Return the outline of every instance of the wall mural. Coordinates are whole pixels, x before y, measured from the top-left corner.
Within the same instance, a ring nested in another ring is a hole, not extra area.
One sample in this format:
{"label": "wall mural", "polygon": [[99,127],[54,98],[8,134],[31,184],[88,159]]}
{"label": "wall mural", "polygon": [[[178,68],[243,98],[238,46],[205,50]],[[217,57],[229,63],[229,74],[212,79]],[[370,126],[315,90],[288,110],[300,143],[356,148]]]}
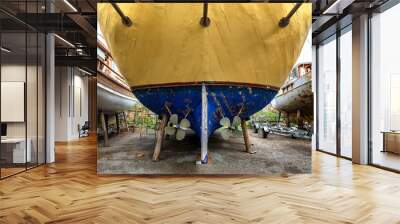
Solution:
{"label": "wall mural", "polygon": [[305,3],[301,4],[283,3],[276,4],[260,3],[120,3],[98,3],[98,111],[99,117],[98,144],[98,173],[107,174],[282,174],[309,173],[311,169],[311,145],[313,106],[313,95],[311,85],[311,4]]}

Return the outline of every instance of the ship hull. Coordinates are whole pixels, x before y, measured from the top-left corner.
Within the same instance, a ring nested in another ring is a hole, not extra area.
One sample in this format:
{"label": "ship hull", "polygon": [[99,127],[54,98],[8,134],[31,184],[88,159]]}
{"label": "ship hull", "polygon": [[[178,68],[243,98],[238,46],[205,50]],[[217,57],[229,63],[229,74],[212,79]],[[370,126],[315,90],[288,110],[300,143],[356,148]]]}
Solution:
{"label": "ship hull", "polygon": [[272,105],[275,109],[289,113],[296,113],[299,109],[303,115],[313,115],[313,97],[311,77],[304,76],[300,79],[294,83],[294,88],[282,94],[278,94],[272,102]]}
{"label": "ship hull", "polygon": [[147,86],[193,83],[231,83],[252,84],[262,86],[280,87],[286,78],[300,54],[311,25],[311,4],[307,3],[302,5],[291,18],[289,25],[283,28],[278,25],[280,21],[293,7],[294,3],[265,4],[261,3],[211,3],[208,10],[211,23],[206,28],[199,23],[203,10],[203,4],[195,3],[187,3],[121,4],[120,6],[125,15],[134,19],[132,26],[128,27],[123,24],[120,17],[110,3],[98,3],[98,10],[99,27],[103,33],[113,57],[118,65],[119,70],[126,78],[132,88],[141,88]]}
{"label": "ship hull", "polygon": [[[205,85],[207,93],[207,122],[208,126],[207,131],[208,137],[217,129],[221,127],[220,123],[221,117],[228,117],[232,123],[234,116],[239,116],[241,119],[248,120],[250,116],[262,109],[273,99],[278,90],[268,88],[231,85]],[[202,85],[192,85],[190,86],[156,87],[141,89],[137,89],[133,91],[134,94],[141,103],[158,115],[167,114],[177,114],[180,120],[185,117],[190,121],[192,130],[194,130],[197,136],[201,138],[202,108]]]}
{"label": "ship hull", "polygon": [[106,86],[99,83],[97,85],[97,107],[98,111],[107,114],[114,114],[117,112],[122,112],[127,110],[133,107],[137,102],[138,101],[132,97],[134,96],[127,96],[111,89],[112,88],[106,87]]}

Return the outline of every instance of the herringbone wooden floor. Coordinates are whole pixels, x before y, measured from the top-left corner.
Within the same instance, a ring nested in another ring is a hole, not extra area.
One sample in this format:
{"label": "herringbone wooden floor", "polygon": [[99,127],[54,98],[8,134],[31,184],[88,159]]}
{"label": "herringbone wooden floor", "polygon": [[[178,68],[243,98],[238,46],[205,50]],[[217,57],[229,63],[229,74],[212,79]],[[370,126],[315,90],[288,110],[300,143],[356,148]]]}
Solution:
{"label": "herringbone wooden floor", "polygon": [[57,163],[40,167],[22,174],[0,181],[0,223],[179,223],[386,223],[400,223],[400,175],[368,166],[351,165],[351,162],[318,152],[313,153],[313,174],[284,177],[146,177],[120,176],[96,176],[96,141],[92,138],[80,141],[65,145],[57,145]]}

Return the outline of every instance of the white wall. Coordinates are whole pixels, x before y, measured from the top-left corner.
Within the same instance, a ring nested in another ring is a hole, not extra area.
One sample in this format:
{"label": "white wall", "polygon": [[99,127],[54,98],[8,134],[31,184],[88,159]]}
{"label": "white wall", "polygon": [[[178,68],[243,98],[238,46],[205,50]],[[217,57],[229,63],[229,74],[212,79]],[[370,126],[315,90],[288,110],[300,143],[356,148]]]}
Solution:
{"label": "white wall", "polygon": [[[88,121],[88,79],[87,77],[83,77],[81,76],[79,70],[75,70],[74,80],[73,84],[74,88],[73,96],[71,96],[74,101],[75,102],[71,102],[71,105],[75,105],[71,109],[72,113],[71,126],[72,128],[71,132],[72,138],[78,138],[79,136],[78,127],[77,129],[78,124],[83,125],[85,121]],[[76,72],[79,72],[77,76]]]}
{"label": "white wall", "polygon": [[[25,82],[26,69],[25,64],[21,65],[22,64],[5,64],[1,66],[1,81],[12,81]],[[25,137],[25,122],[7,122],[7,136],[10,137]],[[28,71],[34,68],[31,65],[27,67]],[[7,108],[1,108],[1,110],[7,110]]]}
{"label": "white wall", "polygon": [[68,67],[56,67],[56,80],[55,87],[56,85],[55,98],[55,141],[70,141],[79,137],[78,124],[82,126],[88,119],[88,78],[76,68]]}
{"label": "white wall", "polygon": [[68,92],[70,76],[68,67],[56,67],[55,70],[55,141],[68,141],[69,126],[68,121],[69,114],[68,110],[69,106],[68,103],[69,99]]}

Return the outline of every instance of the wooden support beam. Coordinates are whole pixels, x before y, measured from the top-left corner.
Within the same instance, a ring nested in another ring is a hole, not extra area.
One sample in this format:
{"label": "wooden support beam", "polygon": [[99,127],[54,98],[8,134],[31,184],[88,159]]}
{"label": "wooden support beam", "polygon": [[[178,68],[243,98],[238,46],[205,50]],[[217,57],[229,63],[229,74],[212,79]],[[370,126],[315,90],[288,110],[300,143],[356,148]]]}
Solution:
{"label": "wooden support beam", "polygon": [[118,113],[115,113],[116,124],[117,128],[117,134],[120,134],[120,123]]}
{"label": "wooden support beam", "polygon": [[101,123],[104,135],[104,146],[107,147],[109,146],[108,132],[106,123],[106,119],[104,114],[102,111],[100,114]]}
{"label": "wooden support beam", "polygon": [[303,120],[301,116],[301,111],[299,110],[297,110],[296,119],[297,124],[298,128],[303,128],[304,124],[303,125]]}
{"label": "wooden support beam", "polygon": [[278,123],[279,125],[281,118],[281,111],[279,111],[278,118],[277,124]]}
{"label": "wooden support beam", "polygon": [[168,116],[165,114],[163,114],[162,117],[157,135],[156,143],[153,155],[153,161],[159,161],[160,153],[164,136],[165,130],[166,124],[167,126]]}
{"label": "wooden support beam", "polygon": [[256,151],[251,148],[251,144],[249,138],[248,130],[246,122],[243,118],[241,121],[241,123],[242,131],[244,139],[244,140],[246,151],[247,152],[251,154],[255,153]]}
{"label": "wooden support beam", "polygon": [[106,128],[108,131],[109,125],[109,115],[108,114],[104,114]]}
{"label": "wooden support beam", "polygon": [[290,127],[290,113],[288,112],[286,112],[286,126],[289,127]]}
{"label": "wooden support beam", "polygon": [[125,112],[123,112],[123,114],[124,122],[128,132],[129,132],[129,128],[127,120],[127,116]]}

